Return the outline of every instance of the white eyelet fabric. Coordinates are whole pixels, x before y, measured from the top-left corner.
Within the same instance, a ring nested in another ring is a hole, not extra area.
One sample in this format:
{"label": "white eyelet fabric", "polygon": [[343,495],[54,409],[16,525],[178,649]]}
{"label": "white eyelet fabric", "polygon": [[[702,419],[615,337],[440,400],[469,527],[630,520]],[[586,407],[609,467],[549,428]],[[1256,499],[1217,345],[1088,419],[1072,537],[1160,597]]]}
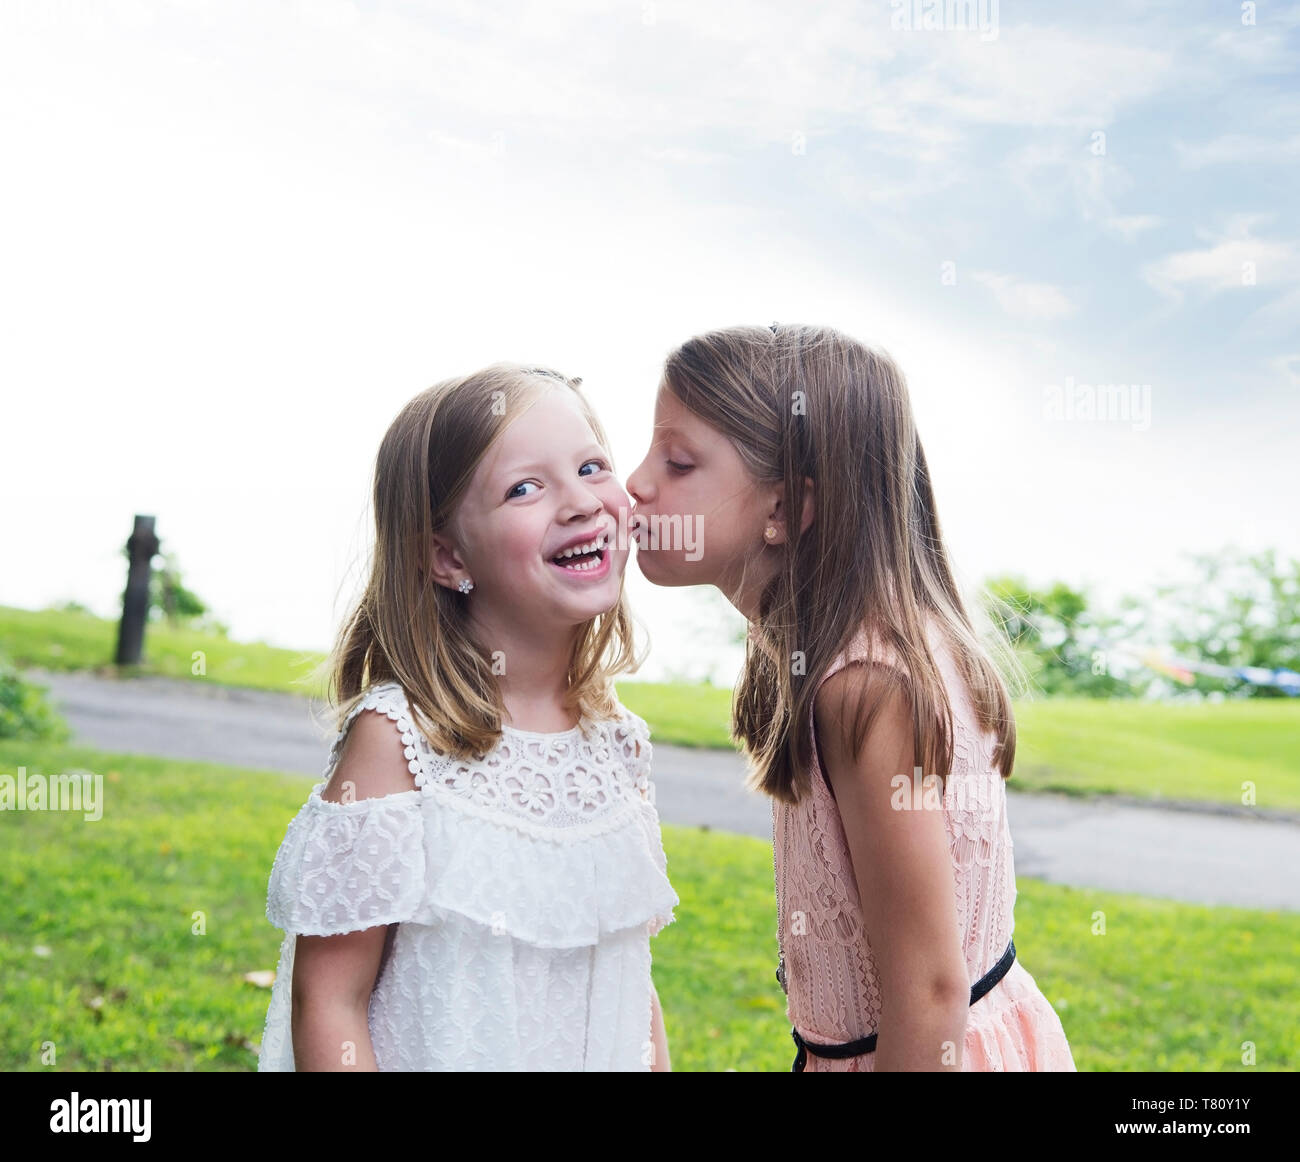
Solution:
{"label": "white eyelet fabric", "polygon": [[[370,998],[367,1021],[379,1070],[641,1071],[650,1069],[651,973],[650,938],[673,920],[678,898],[668,879],[650,773],[652,751],[647,723],[621,705],[619,720],[589,722],[562,733],[542,734],[505,727],[497,746],[480,760],[462,761],[436,750],[414,723],[402,686],[392,682],[375,686],[349,716],[335,739],[321,779],[288,827],[268,880],[267,917],[284,934],[259,1056],[258,1071],[293,1071],[291,988],[297,935],[330,935],[396,924],[391,948]],[[321,799],[356,715],[368,710],[387,716],[398,734],[413,780],[409,791],[343,803]]]}

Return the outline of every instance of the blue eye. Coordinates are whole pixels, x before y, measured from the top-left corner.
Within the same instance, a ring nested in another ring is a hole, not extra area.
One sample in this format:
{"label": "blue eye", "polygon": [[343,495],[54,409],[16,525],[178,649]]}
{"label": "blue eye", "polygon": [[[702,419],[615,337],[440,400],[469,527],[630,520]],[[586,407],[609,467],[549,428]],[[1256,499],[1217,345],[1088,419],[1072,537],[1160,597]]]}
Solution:
{"label": "blue eye", "polygon": [[[506,499],[511,499],[516,497],[516,490],[530,484],[536,483],[533,481],[523,481],[511,488],[506,495]],[[598,459],[592,459],[583,463],[582,468],[590,464],[599,464],[600,470],[604,470],[608,467],[605,461]]]}

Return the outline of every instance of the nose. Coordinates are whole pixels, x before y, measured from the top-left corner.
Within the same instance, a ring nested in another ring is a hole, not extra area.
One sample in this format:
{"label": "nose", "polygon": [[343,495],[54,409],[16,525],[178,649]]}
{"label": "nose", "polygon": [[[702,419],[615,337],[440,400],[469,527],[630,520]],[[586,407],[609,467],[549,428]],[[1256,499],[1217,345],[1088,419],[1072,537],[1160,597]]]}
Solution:
{"label": "nose", "polygon": [[566,506],[568,510],[584,520],[589,518],[599,513],[606,507],[599,490],[582,483],[582,478],[576,478],[573,483],[573,489],[566,497]]}
{"label": "nose", "polygon": [[642,464],[631,474],[627,478],[625,487],[630,496],[637,505],[648,503],[652,497],[648,471],[644,473],[645,463],[644,459]]}

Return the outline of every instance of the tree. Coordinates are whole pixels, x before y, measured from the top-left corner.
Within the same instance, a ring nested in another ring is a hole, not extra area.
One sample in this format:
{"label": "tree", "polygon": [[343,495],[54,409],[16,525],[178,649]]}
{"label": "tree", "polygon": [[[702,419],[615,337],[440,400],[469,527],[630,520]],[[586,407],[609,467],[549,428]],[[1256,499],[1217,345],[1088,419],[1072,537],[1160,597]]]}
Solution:
{"label": "tree", "polygon": [[150,619],[164,618],[172,626],[192,622],[207,612],[207,607],[202,600],[182,583],[180,570],[173,552],[162,552],[163,565],[153,570],[151,580]]}
{"label": "tree", "polygon": [[1047,695],[1072,695],[1098,697],[1129,696],[1141,692],[1143,680],[1126,680],[1115,673],[1108,660],[1111,646],[1130,631],[1122,619],[1090,611],[1088,594],[1058,581],[1046,589],[1032,589],[1021,577],[1001,576],[986,581],[988,615],[1010,640],[1032,681]]}
{"label": "tree", "polygon": [[[1254,667],[1300,671],[1300,559],[1279,562],[1275,549],[1250,554],[1231,545],[1215,554],[1189,554],[1192,574],[1184,580],[1159,587],[1146,606],[1146,622],[1150,632],[1187,659],[1234,667]],[[1287,693],[1278,687],[1250,683],[1238,678],[1220,678],[1196,673],[1193,688],[1205,692],[1219,691],[1246,697],[1284,697]]]}
{"label": "tree", "polygon": [[[160,551],[161,565],[155,565],[151,572],[150,583],[149,618],[151,622],[164,621],[173,628],[183,626],[226,636],[229,627],[215,618],[200,597],[184,585],[176,555],[170,551]],[[129,557],[128,550],[122,552]]]}

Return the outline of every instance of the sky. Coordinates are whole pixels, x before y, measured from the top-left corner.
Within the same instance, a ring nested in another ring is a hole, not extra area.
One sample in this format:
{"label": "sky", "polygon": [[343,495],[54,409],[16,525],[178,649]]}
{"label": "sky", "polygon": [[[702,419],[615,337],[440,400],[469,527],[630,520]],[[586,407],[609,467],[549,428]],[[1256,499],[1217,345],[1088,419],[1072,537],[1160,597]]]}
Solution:
{"label": "sky", "polygon": [[[958,578],[969,590],[996,573],[1087,587],[1102,603],[1180,575],[1185,554],[1234,547],[1300,556],[1295,477],[1300,441],[1300,5],[1269,3],[980,4],[965,28],[950,4],[708,2],[421,3],[2,0],[0,21],[0,413],[7,461],[0,482],[6,525],[0,603],[34,608],[71,599],[117,617],[133,514],[153,514],[187,581],[237,637],[323,651],[356,593],[370,536],[369,489],[379,439],[404,402],[430,384],[502,359],[548,364],[582,380],[610,435],[616,473],[624,479],[648,451],[658,372],[667,353],[694,333],[738,323],[830,324],[892,355],[906,375]],[[655,589],[629,564],[627,590],[652,652],[638,677],[735,680],[744,621],[715,591]]]}

